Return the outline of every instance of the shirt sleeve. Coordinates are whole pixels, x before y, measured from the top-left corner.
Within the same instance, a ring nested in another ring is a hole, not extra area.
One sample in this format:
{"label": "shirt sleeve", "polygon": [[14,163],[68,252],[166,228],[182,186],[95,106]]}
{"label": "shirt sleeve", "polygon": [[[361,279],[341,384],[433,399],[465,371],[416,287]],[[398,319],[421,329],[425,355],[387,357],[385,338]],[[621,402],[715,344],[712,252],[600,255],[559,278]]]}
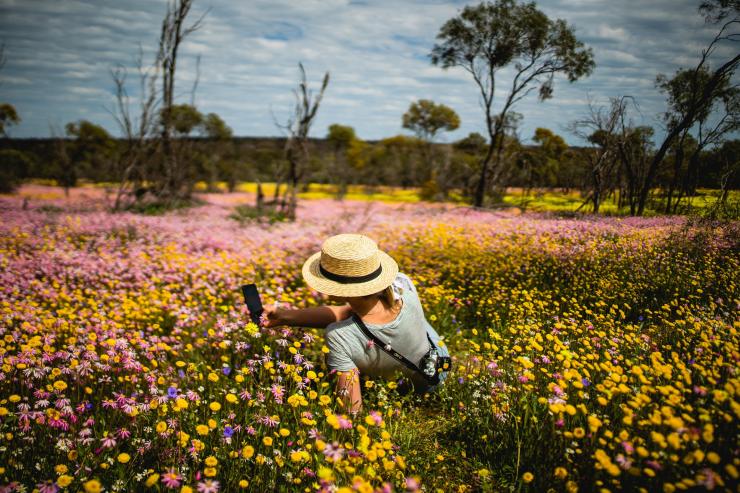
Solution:
{"label": "shirt sleeve", "polygon": [[352,360],[349,352],[343,343],[331,332],[327,334],[326,343],[330,353],[327,354],[326,363],[330,370],[345,371],[349,371],[358,367],[356,365]]}
{"label": "shirt sleeve", "polygon": [[409,277],[404,274],[399,272],[396,277],[392,285],[394,293],[394,298],[399,299],[401,296],[404,290],[408,291],[416,295],[418,295],[415,287]]}

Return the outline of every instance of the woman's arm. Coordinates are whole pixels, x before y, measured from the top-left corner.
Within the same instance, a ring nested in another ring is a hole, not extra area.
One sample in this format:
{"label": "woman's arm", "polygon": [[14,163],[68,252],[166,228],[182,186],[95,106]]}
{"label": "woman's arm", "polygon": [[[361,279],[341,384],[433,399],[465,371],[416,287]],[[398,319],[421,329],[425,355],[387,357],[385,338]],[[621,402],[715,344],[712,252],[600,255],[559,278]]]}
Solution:
{"label": "woman's arm", "polygon": [[273,327],[285,325],[292,326],[318,328],[326,328],[329,324],[351,317],[351,308],[349,304],[339,306],[331,306],[327,305],[300,309],[288,309],[269,307],[265,307],[264,314],[266,317],[265,327]]}
{"label": "woman's arm", "polygon": [[358,369],[348,371],[340,372],[338,376],[337,383],[335,391],[351,414],[356,414],[361,410],[362,406],[361,388]]}

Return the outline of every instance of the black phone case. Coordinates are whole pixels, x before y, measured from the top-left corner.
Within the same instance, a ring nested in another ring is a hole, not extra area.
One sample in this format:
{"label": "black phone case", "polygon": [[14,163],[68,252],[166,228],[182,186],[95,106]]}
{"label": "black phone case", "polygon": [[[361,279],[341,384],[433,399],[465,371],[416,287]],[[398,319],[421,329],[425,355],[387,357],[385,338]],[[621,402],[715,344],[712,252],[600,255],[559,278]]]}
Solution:
{"label": "black phone case", "polygon": [[261,316],[264,310],[260,297],[255,284],[248,284],[241,287],[245,300],[245,302],[250,313],[250,318],[255,324],[259,325]]}

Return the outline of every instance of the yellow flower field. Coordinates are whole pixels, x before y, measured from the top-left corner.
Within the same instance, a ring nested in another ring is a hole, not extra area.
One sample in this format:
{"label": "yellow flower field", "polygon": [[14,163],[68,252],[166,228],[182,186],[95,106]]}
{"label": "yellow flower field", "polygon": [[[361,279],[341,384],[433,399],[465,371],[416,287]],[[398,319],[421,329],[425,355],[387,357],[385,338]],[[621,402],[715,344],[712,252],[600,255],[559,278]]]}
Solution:
{"label": "yellow flower field", "polygon": [[[243,225],[229,218],[229,206],[210,205],[157,217],[106,213],[93,206],[60,202],[23,209],[19,197],[5,196],[0,205],[0,491],[337,491],[738,491],[740,463],[739,293],[740,255],[737,224],[691,224],[682,218],[609,218],[559,219],[544,215],[499,214],[418,204],[368,204],[327,200],[302,202],[297,223]],[[397,381],[363,381],[364,411],[353,419],[333,395],[334,376],[326,371],[322,330],[294,328],[266,329],[250,324],[238,286],[256,281],[265,302],[301,307],[325,302],[300,279],[301,263],[329,234],[358,231],[375,238],[417,285],[427,316],[452,351],[454,372],[435,395],[401,395]]]}

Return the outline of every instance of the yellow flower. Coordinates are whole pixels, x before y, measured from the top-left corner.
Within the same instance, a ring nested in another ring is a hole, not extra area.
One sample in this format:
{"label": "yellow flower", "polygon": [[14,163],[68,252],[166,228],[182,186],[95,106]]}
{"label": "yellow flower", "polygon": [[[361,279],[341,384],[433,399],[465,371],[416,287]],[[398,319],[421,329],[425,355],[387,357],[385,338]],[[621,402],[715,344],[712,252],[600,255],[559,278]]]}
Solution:
{"label": "yellow flower", "polygon": [[99,493],[102,491],[102,487],[100,482],[96,479],[91,479],[84,483],[84,488],[86,493]]}
{"label": "yellow flower", "polygon": [[216,412],[220,410],[221,408],[221,404],[217,402],[214,401],[209,404],[209,408],[214,412]]}
{"label": "yellow flower", "polygon": [[225,398],[228,402],[233,404],[234,403],[238,402],[238,399],[236,395],[232,393],[228,393]]}
{"label": "yellow flower", "polygon": [[68,388],[66,382],[60,380],[56,380],[53,385],[54,389],[59,390],[57,391],[62,391]]}
{"label": "yellow flower", "polygon": [[180,491],[180,493],[193,493],[193,489],[191,487],[187,486],[183,486]]}
{"label": "yellow flower", "polygon": [[279,431],[280,436],[285,437],[289,436],[291,431],[285,428],[280,428]]}
{"label": "yellow flower", "polygon": [[126,453],[120,453],[117,458],[118,462],[122,463],[124,464],[129,462],[130,460],[130,455]]}
{"label": "yellow flower", "polygon": [[245,459],[249,459],[253,456],[255,451],[253,447],[249,445],[246,445],[242,450],[242,455]]}
{"label": "yellow flower", "polygon": [[68,468],[67,466],[63,464],[58,464],[60,465],[55,466],[55,472],[58,474],[65,474],[68,472]]}
{"label": "yellow flower", "polygon": [[64,488],[68,486],[72,483],[74,477],[64,474],[57,479],[57,485],[62,488]]}
{"label": "yellow flower", "polygon": [[267,436],[265,436],[262,441],[265,446],[271,446],[273,442],[273,440],[271,437]]}
{"label": "yellow flower", "polygon": [[320,465],[317,476],[318,475],[319,479],[326,481],[330,481],[333,480],[334,476],[332,470],[326,467]]}
{"label": "yellow flower", "polygon": [[219,376],[215,373],[214,372],[210,372],[208,375],[208,380],[212,382],[216,382],[219,380]]}
{"label": "yellow flower", "polygon": [[218,460],[213,456],[210,456],[205,459],[205,464],[210,467],[214,467],[218,464]]}
{"label": "yellow flower", "polygon": [[568,474],[567,470],[563,467],[556,467],[555,470],[554,474],[556,478],[561,479],[562,479],[566,478]]}
{"label": "yellow flower", "polygon": [[720,456],[715,452],[708,452],[706,455],[707,460],[712,463],[717,465],[720,461]]}
{"label": "yellow flower", "polygon": [[150,475],[145,482],[146,487],[151,487],[157,483],[160,477],[160,475],[156,473]]}
{"label": "yellow flower", "polygon": [[578,427],[573,430],[573,435],[577,438],[583,438],[585,435],[585,431],[582,427]]}
{"label": "yellow flower", "polygon": [[156,428],[157,433],[162,433],[166,431],[167,430],[167,426],[166,422],[162,421],[161,421],[157,423]]}
{"label": "yellow flower", "polygon": [[533,474],[530,472],[525,472],[522,476],[522,481],[523,479],[524,483],[530,483],[534,478]]}
{"label": "yellow flower", "polygon": [[217,469],[214,467],[206,467],[204,470],[204,472],[205,476],[210,477],[214,477],[217,473]]}
{"label": "yellow flower", "polygon": [[210,429],[209,428],[208,426],[201,424],[196,426],[196,432],[200,435],[206,435],[208,434]]}
{"label": "yellow flower", "polygon": [[245,479],[243,479],[239,481],[239,487],[243,489],[246,489],[249,485],[249,481]]}

